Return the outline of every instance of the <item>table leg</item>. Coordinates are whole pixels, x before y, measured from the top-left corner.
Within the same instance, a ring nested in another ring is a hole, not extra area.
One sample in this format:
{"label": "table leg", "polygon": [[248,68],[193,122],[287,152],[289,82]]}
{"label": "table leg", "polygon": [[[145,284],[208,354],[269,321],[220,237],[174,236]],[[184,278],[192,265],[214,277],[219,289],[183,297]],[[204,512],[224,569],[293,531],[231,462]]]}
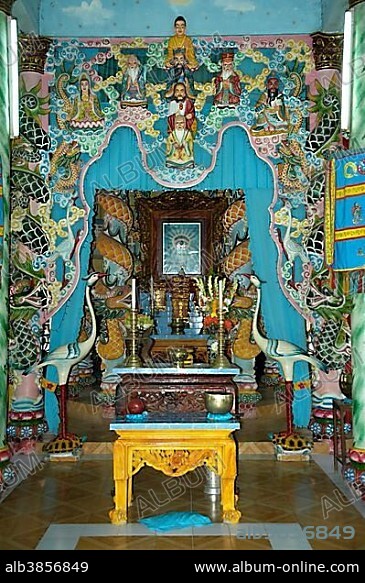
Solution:
{"label": "table leg", "polygon": [[234,479],[226,479],[222,478],[221,483],[221,496],[223,511],[223,522],[230,523],[238,523],[241,516],[241,512],[235,508]]}
{"label": "table leg", "polygon": [[128,480],[124,479],[115,480],[115,491],[114,502],[115,506],[114,509],[109,512],[109,516],[112,523],[116,525],[122,524],[127,522],[127,498]]}
{"label": "table leg", "polygon": [[241,512],[235,508],[236,497],[235,494],[235,481],[237,473],[236,456],[236,446],[234,441],[230,438],[229,442],[222,447],[222,462],[221,485],[221,503],[223,511],[223,522],[232,523],[238,523],[241,516]]}
{"label": "table leg", "polygon": [[113,450],[113,457],[114,483],[115,487],[114,502],[114,509],[109,512],[109,516],[112,523],[118,525],[127,522],[128,486],[129,481],[127,463],[128,456],[126,447],[121,440],[117,439],[114,443]]}
{"label": "table leg", "polygon": [[128,478],[127,488],[128,502],[128,507],[131,506],[133,497],[133,477],[129,477],[131,478]]}

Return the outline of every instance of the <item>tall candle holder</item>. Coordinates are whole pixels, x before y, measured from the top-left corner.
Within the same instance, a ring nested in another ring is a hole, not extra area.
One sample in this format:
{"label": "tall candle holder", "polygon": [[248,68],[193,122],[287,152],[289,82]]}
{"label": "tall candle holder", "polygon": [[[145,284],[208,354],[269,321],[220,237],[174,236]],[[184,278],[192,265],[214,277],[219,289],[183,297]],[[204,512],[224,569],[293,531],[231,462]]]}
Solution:
{"label": "tall candle holder", "polygon": [[131,353],[127,358],[125,364],[126,367],[134,367],[134,368],[142,366],[142,361],[139,356],[137,346],[138,346],[137,333],[137,309],[131,309]]}
{"label": "tall candle holder", "polygon": [[225,336],[224,325],[223,310],[219,308],[218,313],[218,351],[217,356],[213,362],[213,368],[225,368],[230,366],[231,364],[227,357],[225,355]]}
{"label": "tall candle holder", "polygon": [[213,368],[222,368],[229,367],[231,363],[225,355],[225,339],[223,309],[223,281],[219,279],[219,297],[218,320],[218,353],[216,358],[213,363]]}

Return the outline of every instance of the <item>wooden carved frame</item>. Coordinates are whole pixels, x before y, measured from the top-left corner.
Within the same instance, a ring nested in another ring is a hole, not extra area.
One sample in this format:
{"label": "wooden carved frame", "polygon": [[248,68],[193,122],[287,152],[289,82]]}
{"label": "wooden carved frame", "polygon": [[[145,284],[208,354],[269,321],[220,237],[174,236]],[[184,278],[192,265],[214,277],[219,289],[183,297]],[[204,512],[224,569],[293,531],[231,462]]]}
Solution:
{"label": "wooden carved frame", "polygon": [[201,222],[201,256],[202,276],[210,270],[216,268],[221,256],[223,237],[223,215],[228,205],[226,197],[222,196],[211,197],[199,191],[178,191],[170,191],[157,196],[147,197],[140,195],[136,200],[136,210],[139,224],[142,262],[142,276],[147,281],[152,275],[155,281],[168,278],[162,272],[162,226],[164,222]]}

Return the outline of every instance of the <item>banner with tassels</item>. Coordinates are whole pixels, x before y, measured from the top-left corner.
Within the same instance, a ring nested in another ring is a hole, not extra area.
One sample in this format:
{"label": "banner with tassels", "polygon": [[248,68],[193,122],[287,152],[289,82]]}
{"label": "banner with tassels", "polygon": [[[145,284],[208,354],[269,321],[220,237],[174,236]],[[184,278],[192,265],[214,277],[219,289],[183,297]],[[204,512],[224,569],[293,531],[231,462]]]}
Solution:
{"label": "banner with tassels", "polygon": [[335,271],[345,271],[360,270],[365,268],[365,150],[356,152],[345,151],[331,160],[328,167],[325,202],[325,257],[327,265]]}

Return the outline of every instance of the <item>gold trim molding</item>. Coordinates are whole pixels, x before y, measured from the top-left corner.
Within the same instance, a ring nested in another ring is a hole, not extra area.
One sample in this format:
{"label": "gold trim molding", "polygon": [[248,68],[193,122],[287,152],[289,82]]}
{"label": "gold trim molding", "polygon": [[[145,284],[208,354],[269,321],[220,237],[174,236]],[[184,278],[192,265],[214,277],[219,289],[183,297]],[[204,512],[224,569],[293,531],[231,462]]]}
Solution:
{"label": "gold trim molding", "polygon": [[11,14],[12,7],[15,1],[16,0],[0,0],[0,11],[1,11],[10,16]]}
{"label": "gold trim molding", "polygon": [[329,69],[334,69],[341,70],[342,66],[343,42],[343,34],[340,33],[336,34],[330,33],[316,32],[311,35],[313,43],[313,53],[316,70]]}
{"label": "gold trim molding", "polygon": [[51,38],[33,35],[21,35],[19,39],[20,69],[22,72],[29,71],[36,72],[43,74],[48,51],[52,41]]}

